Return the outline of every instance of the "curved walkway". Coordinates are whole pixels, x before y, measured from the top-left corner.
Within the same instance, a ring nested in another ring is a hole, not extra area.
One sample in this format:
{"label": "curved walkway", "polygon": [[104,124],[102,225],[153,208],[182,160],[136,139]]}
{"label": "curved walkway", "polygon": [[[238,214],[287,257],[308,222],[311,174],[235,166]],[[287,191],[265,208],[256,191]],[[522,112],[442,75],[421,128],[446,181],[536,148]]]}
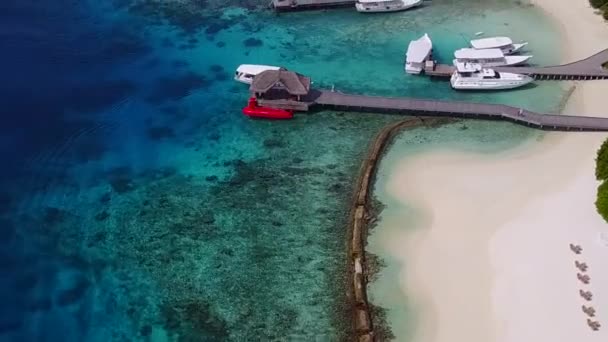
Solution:
{"label": "curved walkway", "polygon": [[566,115],[542,114],[506,105],[432,100],[428,100],[405,98],[397,98],[351,95],[329,91],[311,91],[311,100],[313,104],[345,110],[352,110],[374,112],[381,112],[404,113],[412,112],[420,115],[503,120],[514,122],[536,128],[548,130],[608,131],[608,118],[600,117],[570,116]]}
{"label": "curved walkway", "polygon": [[397,133],[404,129],[410,129],[423,126],[431,126],[452,121],[444,118],[411,118],[390,125],[381,130],[371,144],[367,157],[363,160],[352,203],[348,236],[349,242],[349,271],[352,282],[349,293],[353,304],[353,325],[355,330],[356,342],[370,342],[376,340],[378,329],[374,325],[371,311],[367,296],[367,278],[370,272],[366,263],[365,252],[366,239],[369,229],[368,225],[372,218],[377,214],[371,204],[371,191],[377,170],[377,166],[387,146]]}

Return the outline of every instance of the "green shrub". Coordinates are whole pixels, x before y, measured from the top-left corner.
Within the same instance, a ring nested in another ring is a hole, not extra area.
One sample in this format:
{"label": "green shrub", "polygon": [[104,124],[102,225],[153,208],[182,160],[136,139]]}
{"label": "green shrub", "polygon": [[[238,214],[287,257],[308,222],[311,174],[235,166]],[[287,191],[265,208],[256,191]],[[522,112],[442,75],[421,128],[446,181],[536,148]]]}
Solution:
{"label": "green shrub", "polygon": [[596,169],[595,171],[596,179],[603,181],[608,179],[608,140],[605,140],[597,152],[596,161]]}
{"label": "green shrub", "polygon": [[608,0],[589,0],[590,3],[592,7],[597,8],[599,8],[603,6],[608,3]]}
{"label": "green shrub", "polygon": [[598,187],[597,194],[597,198],[595,204],[598,212],[604,219],[604,220],[608,222],[608,182],[604,182]]}
{"label": "green shrub", "polygon": [[603,17],[606,20],[608,20],[608,6],[604,6]]}

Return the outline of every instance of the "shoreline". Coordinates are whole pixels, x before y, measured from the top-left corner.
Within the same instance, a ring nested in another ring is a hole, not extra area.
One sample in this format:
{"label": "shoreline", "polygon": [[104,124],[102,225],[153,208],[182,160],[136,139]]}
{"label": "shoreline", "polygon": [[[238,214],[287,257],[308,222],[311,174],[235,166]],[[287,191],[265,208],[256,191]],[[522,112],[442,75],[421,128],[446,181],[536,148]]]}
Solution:
{"label": "shoreline", "polygon": [[[384,191],[395,201],[421,215],[406,228],[403,223],[406,219],[397,208],[381,229],[386,230],[377,237],[385,251],[400,262],[399,281],[403,297],[408,297],[417,311],[414,341],[561,341],[603,341],[608,339],[608,281],[608,272],[601,272],[602,260],[608,260],[608,250],[597,241],[598,233],[608,231],[608,226],[594,210],[595,193],[594,162],[595,152],[606,136],[602,134],[547,133],[540,141],[532,141],[491,156],[445,149],[403,158],[391,171]],[[561,51],[564,62],[573,61],[608,47],[608,24],[591,9],[587,1],[538,0],[531,2],[549,16],[564,38]],[[566,112],[607,116],[603,103],[608,90],[608,81],[577,82],[565,103]],[[594,292],[592,304],[599,311],[596,318],[604,327],[592,332],[580,307],[586,303],[579,297],[579,288]],[[577,281],[574,261],[588,262],[593,283],[587,287]],[[582,244],[585,255],[575,256],[568,248],[569,243]],[[571,16],[574,10],[579,16]]]}
{"label": "shoreline", "polygon": [[386,330],[382,327],[374,329],[374,318],[372,314],[373,309],[368,301],[367,292],[367,283],[370,276],[374,271],[370,266],[366,254],[365,247],[369,229],[368,225],[377,217],[377,211],[372,204],[370,187],[374,182],[379,162],[396,135],[404,130],[445,124],[456,121],[454,119],[442,118],[416,117],[396,122],[384,128],[376,135],[362,164],[359,173],[349,215],[348,252],[349,259],[348,264],[348,279],[352,280],[348,287],[352,305],[351,311],[354,333],[357,337],[357,341],[364,342],[376,340],[378,331]]}

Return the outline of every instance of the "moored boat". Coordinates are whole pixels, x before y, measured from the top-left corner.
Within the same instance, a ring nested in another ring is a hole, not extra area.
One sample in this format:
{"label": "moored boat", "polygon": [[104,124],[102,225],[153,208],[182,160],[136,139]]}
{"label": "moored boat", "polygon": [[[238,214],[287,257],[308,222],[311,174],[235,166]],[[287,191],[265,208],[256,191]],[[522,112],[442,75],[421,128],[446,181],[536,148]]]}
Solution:
{"label": "moored boat", "polygon": [[251,84],[254,77],[264,71],[269,70],[285,70],[284,68],[275,66],[264,65],[246,64],[242,64],[237,68],[235,72],[234,79],[239,82],[247,84]]}
{"label": "moored boat", "polygon": [[368,13],[387,12],[392,12],[405,10],[411,8],[418,6],[422,4],[423,0],[357,0],[355,5],[358,12]]}
{"label": "moored boat", "polygon": [[483,49],[479,50],[471,48],[464,48],[459,50],[455,51],[454,55],[455,57],[454,64],[459,63],[469,63],[480,64],[485,67],[508,66],[513,66],[527,63],[533,56],[529,55],[525,55],[505,56],[503,52],[499,49]]}
{"label": "moored boat", "polygon": [[532,82],[533,78],[529,76],[515,73],[499,72],[493,69],[485,68],[478,64],[468,63],[456,63],[456,70],[451,77],[450,81],[452,88],[460,90],[503,90],[521,87]]}
{"label": "moored boat", "polygon": [[243,113],[247,116],[252,118],[277,119],[293,119],[293,111],[274,108],[258,106],[256,97],[251,97],[248,101],[247,107],[243,108]]}
{"label": "moored boat", "polygon": [[481,50],[482,49],[499,49],[506,55],[513,54],[519,51],[529,43],[525,42],[519,43],[515,43],[508,37],[487,37],[489,38],[476,39],[470,41],[471,46],[475,49]]}
{"label": "moored boat", "polygon": [[432,42],[429,36],[425,33],[422,37],[416,40],[410,42],[406,53],[406,57],[405,72],[412,74],[420,74],[424,70],[424,66],[426,62],[430,57],[432,52]]}

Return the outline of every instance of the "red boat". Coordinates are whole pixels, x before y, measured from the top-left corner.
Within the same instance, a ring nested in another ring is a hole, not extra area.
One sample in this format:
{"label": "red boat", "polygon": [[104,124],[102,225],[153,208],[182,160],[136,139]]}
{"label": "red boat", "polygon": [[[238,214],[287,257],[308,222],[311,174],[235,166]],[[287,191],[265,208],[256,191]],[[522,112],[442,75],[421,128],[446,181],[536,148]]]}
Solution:
{"label": "red boat", "polygon": [[248,106],[243,109],[243,113],[248,116],[254,118],[277,119],[289,119],[293,118],[293,111],[273,108],[267,107],[262,107],[257,105],[257,101],[255,97],[251,97],[248,102]]}

